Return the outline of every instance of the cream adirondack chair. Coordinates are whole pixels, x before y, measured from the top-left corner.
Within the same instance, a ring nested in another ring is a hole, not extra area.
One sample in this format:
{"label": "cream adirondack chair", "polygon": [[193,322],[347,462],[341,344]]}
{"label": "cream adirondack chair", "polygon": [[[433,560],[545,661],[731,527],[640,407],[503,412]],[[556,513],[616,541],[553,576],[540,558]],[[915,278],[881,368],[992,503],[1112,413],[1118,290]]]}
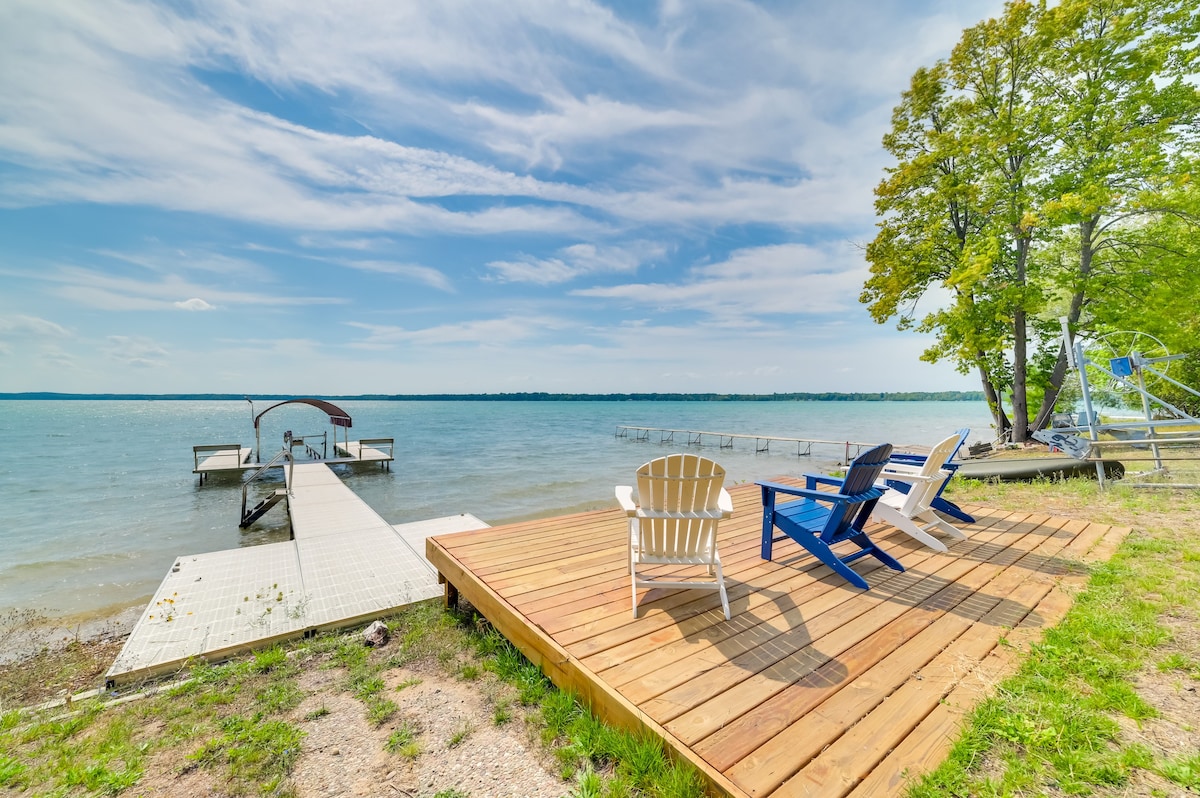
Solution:
{"label": "cream adirondack chair", "polygon": [[[719,519],[731,517],[733,507],[730,496],[723,486],[726,471],[711,459],[691,454],[673,454],[647,462],[636,473],[637,499],[632,486],[616,486],[615,491],[618,502],[629,518],[629,555],[633,617],[638,617],[638,589],[645,586],[718,589],[726,620],[731,616],[716,539]],[[680,566],[674,570],[701,565],[706,567],[709,579],[689,579],[645,575],[645,566]]]}
{"label": "cream adirondack chair", "polygon": [[947,550],[945,544],[929,533],[935,529],[957,539],[966,539],[960,530],[938,516],[932,509],[932,504],[943,484],[952,473],[942,469],[959,444],[960,436],[956,434],[940,442],[932,449],[922,465],[889,462],[878,476],[880,480],[905,482],[911,486],[907,493],[888,488],[871,513],[877,519],[890,524],[931,548],[943,552]]}

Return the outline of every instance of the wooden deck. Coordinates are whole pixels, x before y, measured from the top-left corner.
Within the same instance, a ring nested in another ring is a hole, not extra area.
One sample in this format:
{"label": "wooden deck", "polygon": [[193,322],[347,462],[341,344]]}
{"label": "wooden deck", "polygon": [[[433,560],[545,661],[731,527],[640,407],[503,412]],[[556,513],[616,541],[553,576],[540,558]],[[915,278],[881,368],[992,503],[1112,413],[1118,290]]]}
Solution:
{"label": "wooden deck", "polygon": [[761,511],[759,488],[751,483],[731,488],[735,513],[718,534],[733,616],[725,622],[716,592],[656,589],[643,596],[641,618],[632,619],[626,548],[627,520],[617,508],[429,538],[426,554],[441,575],[562,688],[574,691],[610,722],[655,732],[675,754],[693,763],[717,790],[733,796],[878,796],[898,793],[907,775],[927,771],[943,758],[964,714],[1018,663],[1021,648],[1062,617],[1087,573],[1086,563],[1106,560],[1130,530],[1075,520],[971,507],[977,523],[962,527],[969,537],[937,554],[889,527],[877,526],[871,536],[906,566],[904,574],[888,570],[870,557],[853,565],[872,584],[869,592],[854,589],[790,541],[776,544],[773,563],[760,559]]}

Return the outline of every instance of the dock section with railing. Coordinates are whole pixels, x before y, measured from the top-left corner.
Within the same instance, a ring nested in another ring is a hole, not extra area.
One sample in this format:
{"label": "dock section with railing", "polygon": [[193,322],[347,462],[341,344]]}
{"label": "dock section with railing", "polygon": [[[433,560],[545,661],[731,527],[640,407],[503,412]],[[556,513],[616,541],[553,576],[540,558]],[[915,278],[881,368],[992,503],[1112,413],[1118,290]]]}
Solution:
{"label": "dock section with railing", "polygon": [[628,425],[616,425],[616,436],[641,441],[651,441],[664,444],[671,443],[681,443],[688,446],[715,446],[732,449],[735,441],[753,441],[756,453],[768,453],[772,443],[795,446],[797,456],[811,456],[815,446],[840,448],[843,464],[848,463],[865,448],[874,447],[877,443],[796,438],[791,437],[651,427]]}

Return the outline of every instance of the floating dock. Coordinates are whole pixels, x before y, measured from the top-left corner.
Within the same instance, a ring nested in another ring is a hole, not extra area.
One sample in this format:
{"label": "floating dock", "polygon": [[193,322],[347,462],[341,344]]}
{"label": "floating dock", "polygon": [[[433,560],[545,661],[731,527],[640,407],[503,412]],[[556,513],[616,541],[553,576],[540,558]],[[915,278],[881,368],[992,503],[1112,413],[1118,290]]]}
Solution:
{"label": "floating dock", "polygon": [[325,463],[296,463],[283,471],[288,479],[286,498],[294,539],[284,542],[178,557],[105,677],[110,687],[176,670],[191,659],[219,660],[284,639],[306,636],[316,631],[358,624],[393,612],[405,605],[442,595],[435,570],[423,556],[427,536],[489,527],[471,514],[391,526],[348,487]]}
{"label": "floating dock", "polygon": [[[769,453],[771,442],[795,445],[797,456],[811,456],[813,445],[838,447],[842,449],[843,463],[848,463],[865,448],[875,447],[879,443],[809,439],[762,435],[623,425],[616,425],[616,436],[647,442],[655,435],[660,443],[673,443],[682,442],[690,446],[716,445],[722,448],[733,448],[735,440],[753,441],[757,453]],[[682,440],[676,442],[677,434]]]}

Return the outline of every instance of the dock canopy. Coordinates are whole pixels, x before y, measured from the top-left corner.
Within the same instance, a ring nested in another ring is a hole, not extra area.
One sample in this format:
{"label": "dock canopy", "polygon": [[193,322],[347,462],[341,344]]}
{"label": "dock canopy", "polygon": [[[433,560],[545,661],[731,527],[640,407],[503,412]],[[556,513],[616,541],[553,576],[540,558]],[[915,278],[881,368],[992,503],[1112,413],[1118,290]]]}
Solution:
{"label": "dock canopy", "polygon": [[331,424],[336,427],[351,428],[352,424],[351,416],[335,405],[327,401],[309,398],[300,398],[298,399],[286,400],[272,405],[256,415],[254,419],[254,427],[257,433],[261,419],[265,414],[278,407],[289,404],[297,403],[310,405],[328,414]]}

